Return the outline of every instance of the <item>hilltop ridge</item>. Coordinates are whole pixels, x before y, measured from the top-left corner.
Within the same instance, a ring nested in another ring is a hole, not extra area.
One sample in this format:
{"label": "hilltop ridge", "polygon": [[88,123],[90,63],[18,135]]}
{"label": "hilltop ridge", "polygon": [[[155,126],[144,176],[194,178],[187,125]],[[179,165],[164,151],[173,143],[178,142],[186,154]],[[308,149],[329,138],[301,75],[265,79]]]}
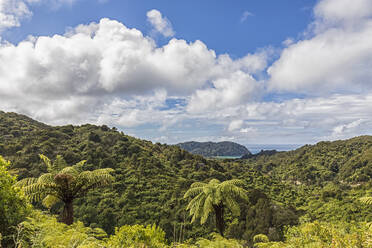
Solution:
{"label": "hilltop ridge", "polygon": [[[114,168],[115,182],[111,188],[102,190],[94,190],[85,197],[74,202],[76,211],[76,218],[91,227],[100,227],[110,234],[114,232],[114,227],[129,224],[158,224],[167,234],[170,239],[174,230],[186,224],[187,231],[185,238],[200,237],[213,231],[213,225],[202,226],[190,223],[185,210],[186,204],[183,195],[193,182],[205,182],[213,178],[223,181],[235,178],[245,181],[250,201],[246,205],[242,205],[242,215],[233,222],[227,223],[226,231],[229,236],[251,242],[254,235],[262,233],[269,235],[270,240],[282,240],[284,226],[297,224],[301,215],[310,220],[337,221],[365,221],[372,220],[372,214],[368,208],[360,205],[356,198],[364,196],[371,189],[372,167],[372,136],[362,136],[347,140],[330,142],[320,142],[315,145],[307,145],[293,151],[262,154],[248,158],[223,161],[192,154],[174,145],[161,144],[135,138],[104,125],[98,126],[89,124],[81,125],[49,126],[15,113],[0,112],[0,155],[11,162],[11,172],[18,175],[19,179],[38,176],[47,171],[39,157],[41,153],[52,159],[61,154],[69,165],[87,159],[86,169]],[[51,209],[52,213],[59,213],[57,206]]]}
{"label": "hilltop ridge", "polygon": [[244,146],[234,142],[229,141],[217,142],[202,142],[191,141],[177,144],[177,146],[181,147],[182,149],[186,150],[191,153],[201,155],[206,157],[225,156],[229,156],[240,157],[249,154],[251,154],[249,150]]}

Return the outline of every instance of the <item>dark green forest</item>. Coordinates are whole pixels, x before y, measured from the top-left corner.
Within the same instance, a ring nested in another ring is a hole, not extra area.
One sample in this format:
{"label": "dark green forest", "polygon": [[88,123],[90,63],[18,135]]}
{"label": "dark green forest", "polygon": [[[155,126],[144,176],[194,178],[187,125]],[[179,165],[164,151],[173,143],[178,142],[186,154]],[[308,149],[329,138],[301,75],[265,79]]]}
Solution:
{"label": "dark green forest", "polygon": [[250,151],[244,146],[233,142],[228,141],[220,142],[199,142],[192,141],[176,144],[181,148],[191,153],[201,155],[207,157],[226,156],[237,157],[241,157],[245,155],[251,155]]}
{"label": "dark green forest", "polygon": [[[17,180],[32,177],[37,177],[47,172],[47,168],[40,158],[40,153],[54,161],[59,154],[66,164],[73,165],[85,159],[84,169],[90,171],[100,169],[111,168],[114,179],[110,185],[89,191],[84,197],[74,200],[75,219],[78,223],[73,225],[75,232],[101,239],[111,236],[108,247],[126,247],[113,245],[120,232],[127,234],[135,230],[142,232],[141,226],[159,238],[160,242],[169,245],[179,243],[179,247],[232,247],[300,247],[285,244],[302,244],[300,238],[306,236],[306,232],[318,232],[319,240],[313,241],[332,245],[333,239],[346,240],[360,240],[360,246],[339,246],[328,247],[371,247],[371,231],[372,213],[371,206],[359,200],[372,194],[372,136],[363,136],[344,141],[322,142],[315,145],[306,145],[294,151],[263,154],[246,159],[235,159],[217,160],[189,153],[179,147],[137,139],[108,126],[97,126],[88,124],[79,126],[49,126],[19,114],[0,112],[0,156],[10,162],[9,173],[17,176]],[[238,216],[232,211],[225,211],[225,221],[224,238],[212,234],[216,231],[214,215],[211,215],[202,226],[198,221],[192,223],[187,208],[188,200],[183,196],[193,183],[200,182],[208,183],[212,179],[222,181],[240,179],[247,199],[238,201],[240,211]],[[56,222],[49,214],[57,216],[61,212],[62,204],[56,204],[49,210],[39,202],[34,202],[31,215],[25,223],[36,226],[35,222],[46,223]],[[12,218],[12,223],[2,224],[1,230],[3,245],[14,246],[11,238],[15,231],[10,226],[16,226],[24,220]],[[226,246],[214,246],[210,242],[220,243]],[[164,246],[148,245],[139,247],[166,247]],[[328,236],[321,236],[319,230],[323,230]],[[61,233],[68,233],[68,229],[61,228]],[[338,226],[346,228],[343,233]],[[45,245],[39,247],[54,247]]]}

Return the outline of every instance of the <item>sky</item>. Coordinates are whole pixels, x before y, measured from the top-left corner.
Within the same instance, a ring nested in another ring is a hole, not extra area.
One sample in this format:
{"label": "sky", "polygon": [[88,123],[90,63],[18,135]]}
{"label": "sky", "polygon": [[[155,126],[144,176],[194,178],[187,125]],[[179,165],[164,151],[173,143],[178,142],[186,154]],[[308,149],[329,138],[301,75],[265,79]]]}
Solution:
{"label": "sky", "polygon": [[51,125],[80,124],[88,123],[113,126],[130,135],[156,142],[172,144],[187,141],[232,141],[247,145],[252,144],[311,144],[324,140],[348,139],[354,136],[371,134],[372,120],[372,1],[366,0],[338,0],[202,0],[136,0],[0,0],[0,110],[21,113]]}

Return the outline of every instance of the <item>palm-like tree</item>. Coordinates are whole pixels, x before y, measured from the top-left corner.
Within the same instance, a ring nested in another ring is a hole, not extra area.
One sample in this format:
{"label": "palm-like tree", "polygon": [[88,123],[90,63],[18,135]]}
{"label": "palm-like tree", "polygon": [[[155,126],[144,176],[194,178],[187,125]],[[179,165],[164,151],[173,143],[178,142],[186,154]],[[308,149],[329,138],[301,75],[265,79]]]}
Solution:
{"label": "palm-like tree", "polygon": [[40,155],[40,157],[44,162],[47,168],[48,173],[43,174],[37,178],[26,178],[18,182],[17,185],[23,189],[26,195],[33,202],[42,200],[43,205],[49,208],[61,201],[64,205],[63,210],[61,213],[61,222],[69,225],[73,223],[73,203],[74,199],[84,196],[89,190],[110,184],[114,179],[110,173],[114,171],[111,168],[99,169],[92,171],[84,171],[83,166],[86,161],[82,161],[72,166],[67,166],[62,157],[59,155],[53,163],[44,155]]}
{"label": "palm-like tree", "polygon": [[205,223],[212,212],[215,212],[216,223],[216,227],[222,237],[225,228],[224,213],[226,208],[230,210],[235,215],[240,215],[240,208],[237,199],[242,199],[247,201],[248,199],[246,190],[241,187],[244,183],[240,180],[235,179],[222,182],[216,179],[212,179],[208,183],[196,182],[192,184],[189,190],[185,193],[184,198],[192,198],[187,207],[187,208],[192,216],[192,224],[196,219],[200,218],[201,225]]}
{"label": "palm-like tree", "polygon": [[371,205],[372,207],[372,197],[368,196],[366,196],[361,198],[360,197],[360,201],[365,204],[367,205]]}

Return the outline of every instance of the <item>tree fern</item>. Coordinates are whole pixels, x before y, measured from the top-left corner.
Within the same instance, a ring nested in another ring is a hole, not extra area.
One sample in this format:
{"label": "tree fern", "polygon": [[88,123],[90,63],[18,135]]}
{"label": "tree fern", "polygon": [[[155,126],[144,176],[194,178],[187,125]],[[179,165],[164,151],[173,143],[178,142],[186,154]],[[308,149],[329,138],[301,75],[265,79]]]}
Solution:
{"label": "tree fern", "polygon": [[59,202],[64,202],[64,208],[61,214],[61,221],[67,224],[73,224],[73,203],[74,199],[84,196],[91,189],[105,186],[111,183],[114,179],[112,175],[113,169],[108,168],[91,171],[84,171],[84,165],[86,161],[82,161],[72,166],[67,166],[65,162],[61,156],[57,156],[56,160],[52,163],[49,158],[43,155],[39,155],[47,168],[48,173],[43,174],[38,178],[27,178],[18,182],[17,185],[22,188],[28,198],[33,202],[42,201],[43,205],[49,208]]}
{"label": "tree fern", "polygon": [[200,224],[204,224],[207,220],[211,213],[215,212],[216,220],[216,226],[220,234],[223,235],[224,227],[224,221],[223,217],[225,208],[229,209],[234,215],[240,215],[240,208],[237,199],[249,200],[245,190],[239,186],[245,185],[242,181],[235,179],[222,182],[216,179],[211,179],[208,184],[200,182],[193,183],[188,191],[185,193],[184,198],[192,198],[186,208],[192,217],[192,222],[200,218]]}
{"label": "tree fern", "polygon": [[372,197],[364,197],[360,198],[360,201],[365,204],[367,205],[371,205],[372,207]]}

